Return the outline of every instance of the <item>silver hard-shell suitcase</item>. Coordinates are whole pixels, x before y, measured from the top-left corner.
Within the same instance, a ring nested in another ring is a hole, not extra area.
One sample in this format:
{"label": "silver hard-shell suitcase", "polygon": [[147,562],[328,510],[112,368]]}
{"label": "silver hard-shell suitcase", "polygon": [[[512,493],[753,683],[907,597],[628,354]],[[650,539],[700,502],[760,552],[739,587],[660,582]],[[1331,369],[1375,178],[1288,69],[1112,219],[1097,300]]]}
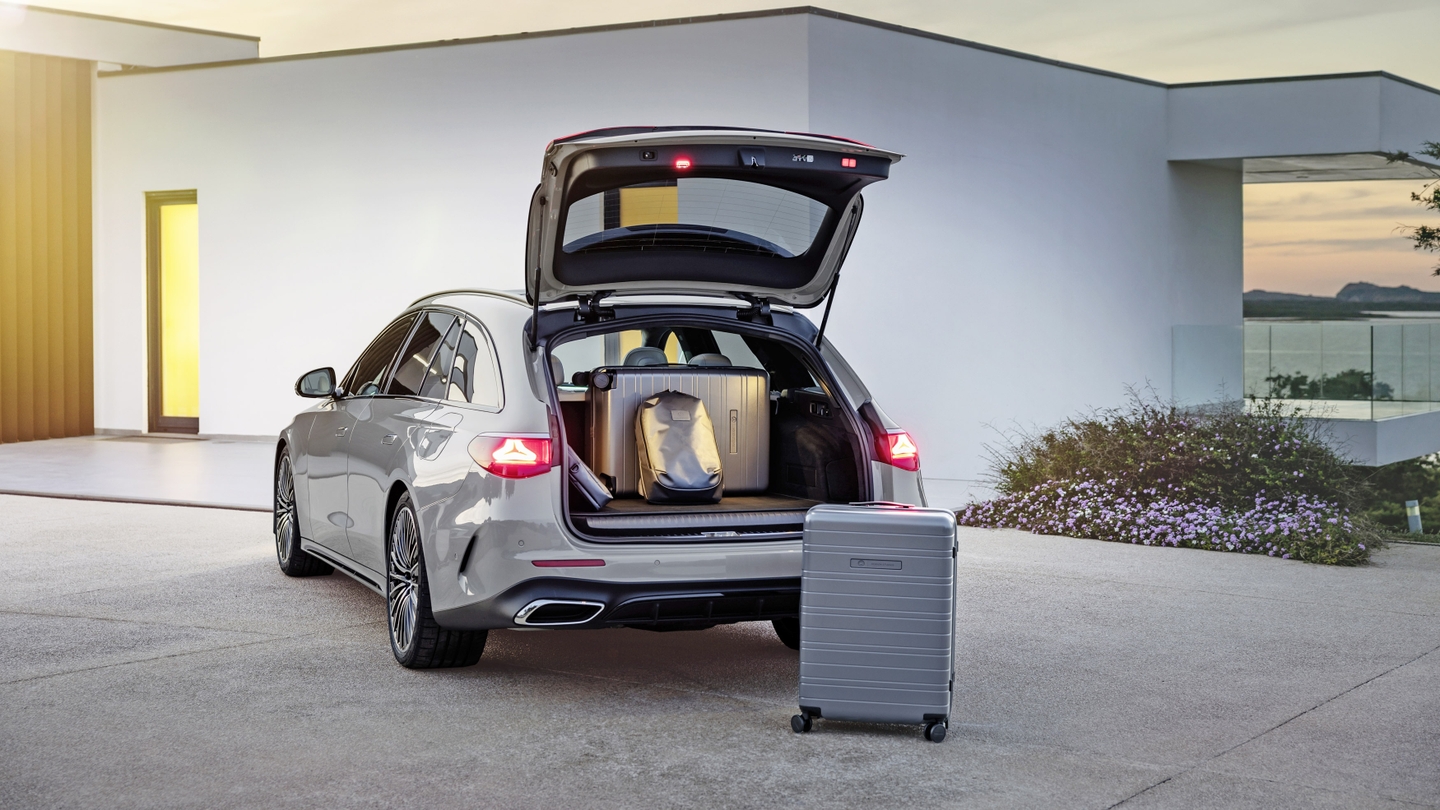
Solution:
{"label": "silver hard-shell suitcase", "polygon": [[701,398],[712,422],[723,469],[725,494],[757,494],[769,488],[770,458],[770,406],[768,373],[756,368],[661,366],[608,367],[594,370],[590,377],[590,467],[610,480],[616,497],[639,494],[639,463],[636,440],[636,414],[641,401],[668,390]]}
{"label": "silver hard-shell suitcase", "polygon": [[804,528],[800,617],[800,713],[791,720],[795,732],[809,731],[814,718],[876,722],[924,724],[927,740],[943,741],[949,718],[953,685],[956,519],[949,510],[908,507],[896,504],[817,505],[808,511]]}

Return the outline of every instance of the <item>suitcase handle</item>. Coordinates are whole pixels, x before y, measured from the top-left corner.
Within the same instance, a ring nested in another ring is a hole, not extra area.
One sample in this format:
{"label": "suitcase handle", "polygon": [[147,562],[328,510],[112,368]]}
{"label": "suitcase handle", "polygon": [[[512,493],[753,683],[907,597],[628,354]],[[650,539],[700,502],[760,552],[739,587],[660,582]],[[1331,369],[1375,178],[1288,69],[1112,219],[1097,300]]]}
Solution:
{"label": "suitcase handle", "polygon": [[914,505],[896,502],[879,500],[874,501],[850,502],[849,506],[873,506],[908,509],[914,508]]}

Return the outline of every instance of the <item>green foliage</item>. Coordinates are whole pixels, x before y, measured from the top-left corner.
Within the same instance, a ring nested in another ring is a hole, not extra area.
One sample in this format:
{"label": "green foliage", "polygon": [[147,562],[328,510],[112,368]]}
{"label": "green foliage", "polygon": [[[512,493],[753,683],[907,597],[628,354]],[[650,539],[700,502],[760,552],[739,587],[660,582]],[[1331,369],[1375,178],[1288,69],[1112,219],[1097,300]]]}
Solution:
{"label": "green foliage", "polygon": [[1440,534],[1440,455],[1431,455],[1374,468],[1360,473],[1364,484],[1363,497],[1359,510],[1361,514],[1384,529],[1394,532],[1408,533],[1408,523],[1404,503],[1408,500],[1419,500],[1423,528],[1428,539]]}
{"label": "green foliage", "polygon": [[1153,489],[1164,494],[1234,508],[1248,507],[1259,494],[1308,496],[1350,507],[1359,502],[1350,468],[1322,439],[1313,424],[1283,411],[1279,405],[1259,399],[1251,413],[1236,405],[1198,414],[1135,397],[1128,408],[1102,411],[1085,418],[1068,420],[1055,430],[1023,436],[992,456],[998,490],[1011,495],[1056,480],[1115,479],[1132,491]]}
{"label": "green foliage", "polygon": [[[1440,227],[1424,225],[1402,227],[1417,250],[1440,252]],[[1424,185],[1420,192],[1411,192],[1411,199],[1428,211],[1440,212],[1440,174],[1431,169],[1431,174],[1434,179]],[[1420,154],[1440,160],[1440,142],[1426,141]],[[1407,161],[1410,157],[1409,153],[1402,151],[1386,154],[1388,163]],[[1440,263],[1434,268],[1434,275],[1440,276]]]}
{"label": "green foliage", "polygon": [[1122,542],[1266,554],[1322,564],[1355,565],[1367,562],[1371,551],[1383,545],[1384,534],[1356,511],[1367,503],[1367,483],[1329,445],[1317,424],[1268,400],[1195,412],[1132,396],[1131,405],[1069,420],[1053,430],[1013,437],[1002,449],[991,448],[993,482],[1001,497],[963,509],[957,517],[963,525],[1003,526]]}

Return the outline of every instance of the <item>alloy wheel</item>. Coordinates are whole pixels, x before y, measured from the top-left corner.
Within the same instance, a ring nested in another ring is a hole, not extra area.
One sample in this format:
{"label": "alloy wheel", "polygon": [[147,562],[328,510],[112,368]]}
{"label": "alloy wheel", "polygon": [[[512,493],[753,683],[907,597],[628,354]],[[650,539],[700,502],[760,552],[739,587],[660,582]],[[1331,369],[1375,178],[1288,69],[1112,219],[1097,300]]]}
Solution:
{"label": "alloy wheel", "polygon": [[288,457],[282,457],[276,473],[274,516],[274,528],[277,557],[280,564],[283,568],[288,565],[294,544],[296,525],[296,510],[292,467]]}
{"label": "alloy wheel", "polygon": [[407,504],[398,509],[392,525],[388,560],[387,593],[389,626],[392,642],[398,652],[407,652],[414,643],[418,619],[421,556],[419,546],[419,534],[413,511]]}

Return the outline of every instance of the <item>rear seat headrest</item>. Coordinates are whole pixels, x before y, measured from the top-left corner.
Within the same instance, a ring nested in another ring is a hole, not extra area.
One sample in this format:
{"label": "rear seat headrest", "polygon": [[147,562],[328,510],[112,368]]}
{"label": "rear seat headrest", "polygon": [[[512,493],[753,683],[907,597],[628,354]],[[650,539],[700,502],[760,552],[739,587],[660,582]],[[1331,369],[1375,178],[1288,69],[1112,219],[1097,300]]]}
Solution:
{"label": "rear seat headrest", "polygon": [[639,347],[629,351],[624,358],[623,365],[630,366],[666,365],[669,361],[664,351],[654,347]]}
{"label": "rear seat headrest", "polygon": [[553,378],[556,384],[562,384],[566,382],[563,364],[559,358],[551,354],[550,361],[552,370]]}
{"label": "rear seat headrest", "polygon": [[722,354],[718,353],[703,353],[692,357],[689,361],[689,365],[694,366],[732,366],[733,364],[729,358]]}

